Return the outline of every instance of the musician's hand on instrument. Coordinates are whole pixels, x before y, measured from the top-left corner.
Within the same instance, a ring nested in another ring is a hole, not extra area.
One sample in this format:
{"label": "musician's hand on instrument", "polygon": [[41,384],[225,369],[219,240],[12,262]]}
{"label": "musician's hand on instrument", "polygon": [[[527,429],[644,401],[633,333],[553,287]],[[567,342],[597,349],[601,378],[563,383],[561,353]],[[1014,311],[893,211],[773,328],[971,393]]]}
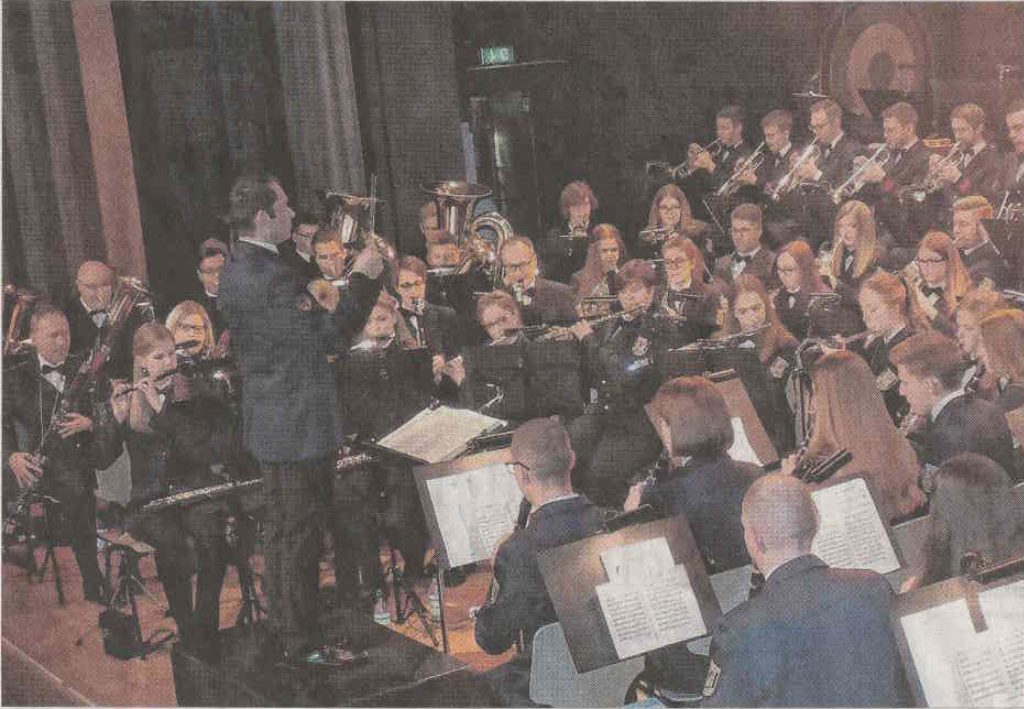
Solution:
{"label": "musician's hand on instrument", "polygon": [[15,476],[18,485],[22,488],[30,487],[34,485],[43,472],[40,462],[37,458],[26,452],[15,452],[9,457],[8,462],[11,469]]}
{"label": "musician's hand on instrument", "polygon": [[139,380],[136,385],[137,389],[146,399],[153,411],[159,413],[163,408],[166,398],[162,397],[153,379],[148,376]]}
{"label": "musician's hand on instrument", "polygon": [[549,340],[562,341],[572,340],[575,335],[572,328],[576,326],[567,327],[563,326],[553,326],[547,333],[543,339]]}
{"label": "musician's hand on instrument", "polygon": [[793,453],[782,459],[780,467],[780,474],[786,476],[792,476],[796,468],[798,460],[797,459],[797,454]]}
{"label": "musician's hand on instrument", "polygon": [[796,168],[794,175],[801,181],[815,181],[819,178],[821,174],[816,165],[814,160],[807,160]]}
{"label": "musician's hand on instrument", "polygon": [[757,180],[755,172],[749,169],[744,169],[736,177],[737,181],[743,184],[750,185],[756,184]]}
{"label": "musician's hand on instrument", "polygon": [[458,357],[446,363],[445,368],[445,372],[452,381],[457,385],[461,386],[466,377],[466,373],[464,363],[461,357]]}
{"label": "musician's hand on instrument", "polygon": [[113,415],[120,424],[125,420],[128,414],[130,402],[130,385],[127,381],[121,380],[114,380],[112,383],[112,390],[110,398],[110,403]]}
{"label": "musician's hand on instrument", "polygon": [[962,173],[956,164],[949,164],[947,163],[939,168],[937,172],[937,176],[940,182],[944,183],[953,184],[959,181],[962,177]]}
{"label": "musician's hand on instrument", "polygon": [[710,172],[714,171],[716,166],[710,152],[703,150],[691,160],[691,167],[694,169],[704,168]]}
{"label": "musician's hand on instrument", "polygon": [[631,512],[639,508],[643,492],[646,485],[646,481],[642,480],[634,484],[633,484],[624,503],[623,508],[623,512]]}
{"label": "musician's hand on instrument", "polygon": [[77,413],[69,413],[63,420],[58,423],[57,430],[63,440],[79,433],[91,431],[93,427],[93,423],[92,419],[81,414]]}
{"label": "musician's hand on instrument", "polygon": [[865,167],[861,174],[862,180],[867,183],[880,183],[885,179],[886,175],[883,167],[876,162],[875,162]]}
{"label": "musician's hand on instrument", "polygon": [[908,578],[900,585],[900,594],[906,593],[917,589],[920,585],[920,577],[916,575]]}
{"label": "musician's hand on instrument", "polygon": [[382,255],[375,246],[369,246],[361,250],[353,262],[352,273],[362,273],[372,280],[378,278],[384,269],[384,260]]}
{"label": "musician's hand on instrument", "polygon": [[594,330],[590,323],[585,320],[581,320],[568,328],[569,333],[578,340],[582,340],[587,337],[593,334]]}
{"label": "musician's hand on instrument", "polygon": [[316,300],[321,307],[328,312],[333,313],[337,308],[340,301],[340,293],[337,287],[325,279],[316,279],[307,284],[307,290]]}
{"label": "musician's hand on instrument", "polygon": [[432,356],[432,371],[435,383],[439,382],[445,370],[446,363],[444,357],[438,354]]}

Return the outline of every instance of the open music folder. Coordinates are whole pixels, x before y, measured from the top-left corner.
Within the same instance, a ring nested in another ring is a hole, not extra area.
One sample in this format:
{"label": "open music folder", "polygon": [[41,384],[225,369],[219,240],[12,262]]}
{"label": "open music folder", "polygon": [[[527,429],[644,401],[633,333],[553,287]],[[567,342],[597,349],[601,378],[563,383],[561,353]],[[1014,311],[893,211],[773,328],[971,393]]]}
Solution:
{"label": "open music folder", "polygon": [[471,440],[480,435],[492,432],[506,424],[504,420],[484,415],[468,409],[457,409],[445,406],[426,408],[394,431],[377,441],[378,446],[396,451],[407,457],[415,458],[428,463],[436,463],[452,459],[467,449]]}
{"label": "open music folder", "polygon": [[900,569],[901,564],[888,526],[879,513],[870,486],[865,478],[858,476],[831,484],[813,491],[811,495],[819,514],[819,529],[812,545],[812,552],[832,567],[839,568],[871,570],[884,575]]}
{"label": "open music folder", "polygon": [[899,596],[892,612],[893,623],[907,675],[920,706],[1009,707],[1024,706],[1024,573],[987,585],[960,577]]}

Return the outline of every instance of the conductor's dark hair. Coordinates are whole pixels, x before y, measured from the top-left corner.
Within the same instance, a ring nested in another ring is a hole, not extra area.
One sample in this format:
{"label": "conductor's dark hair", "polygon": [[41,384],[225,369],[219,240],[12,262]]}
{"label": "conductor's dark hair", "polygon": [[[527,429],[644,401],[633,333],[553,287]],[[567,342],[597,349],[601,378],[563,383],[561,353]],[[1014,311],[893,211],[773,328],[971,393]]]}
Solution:
{"label": "conductor's dark hair", "polygon": [[268,216],[275,217],[274,208],[276,197],[273,186],[280,183],[277,178],[267,173],[259,173],[240,176],[233,185],[229,197],[229,208],[228,221],[237,232],[247,233],[252,231],[255,223],[255,218],[259,211],[264,211]]}

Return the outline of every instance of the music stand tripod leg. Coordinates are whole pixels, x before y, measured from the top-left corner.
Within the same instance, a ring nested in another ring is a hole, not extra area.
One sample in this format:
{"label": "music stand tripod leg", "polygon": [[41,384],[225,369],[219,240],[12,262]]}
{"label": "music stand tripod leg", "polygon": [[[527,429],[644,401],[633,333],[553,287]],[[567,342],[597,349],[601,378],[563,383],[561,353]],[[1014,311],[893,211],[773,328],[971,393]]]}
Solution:
{"label": "music stand tripod leg", "polygon": [[439,621],[441,629],[442,643],[442,649],[445,654],[449,654],[450,648],[446,620],[443,571],[440,563],[436,563],[436,580],[438,591]]}

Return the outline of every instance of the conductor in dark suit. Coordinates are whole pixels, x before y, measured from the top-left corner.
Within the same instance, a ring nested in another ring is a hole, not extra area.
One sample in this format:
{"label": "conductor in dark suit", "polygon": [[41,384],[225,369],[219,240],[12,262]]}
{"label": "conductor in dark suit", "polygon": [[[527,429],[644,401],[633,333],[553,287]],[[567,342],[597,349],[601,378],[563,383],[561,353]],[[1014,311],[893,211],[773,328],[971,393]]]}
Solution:
{"label": "conductor in dark suit", "polygon": [[545,323],[568,323],[576,319],[573,291],[570,286],[540,277],[538,271],[538,258],[532,242],[526,237],[517,236],[503,243],[500,255],[500,261],[505,289],[513,295],[521,307],[525,325]]}
{"label": "conductor in dark suit", "polygon": [[322,665],[345,661],[347,655],[336,646],[315,648],[322,643],[316,609],[319,543],[316,512],[322,501],[317,492],[337,452],[339,440],[334,370],[326,356],[337,345],[338,333],[351,323],[338,322],[349,312],[339,307],[339,291],[325,280],[308,283],[277,253],[277,245],[290,237],[293,213],[278,179],[265,175],[239,177],[230,193],[230,219],[239,238],[221,276],[220,303],[228,322],[242,382],[243,445],[257,459],[263,478],[268,512],[265,531],[266,580],[270,610],[269,625],[285,662],[304,660]]}
{"label": "conductor in dark suit", "polygon": [[890,623],[890,607],[894,594],[884,578],[872,571],[832,569],[809,551],[818,527],[817,511],[805,485],[793,477],[772,475],[761,478],[750,487],[743,501],[742,518],[746,545],[755,564],[767,579],[760,593],[712,623],[712,663],[705,686],[706,706],[904,706],[910,701]]}
{"label": "conductor in dark suit", "polygon": [[744,273],[754,275],[767,286],[772,287],[777,284],[774,267],[776,254],[762,244],[762,212],[758,204],[740,204],[732,211],[730,233],[735,248],[732,253],[717,259],[714,272],[715,279],[730,283],[734,282],[735,278]]}
{"label": "conductor in dark suit", "polygon": [[570,543],[597,533],[603,529],[606,513],[583,496],[573,492],[570,475],[575,459],[567,431],[557,417],[532,419],[520,426],[513,435],[511,443],[512,469],[520,490],[532,509],[525,527],[518,528],[499,546],[494,563],[494,579],[488,599],[475,615],[475,638],[478,645],[488,654],[500,654],[506,651],[519,639],[523,640],[524,653],[485,676],[495,691],[507,706],[528,706],[530,661],[533,637],[540,627],[558,621],[541,574],[537,558],[540,551]]}
{"label": "conductor in dark suit", "polygon": [[922,463],[936,467],[957,454],[971,452],[986,456],[996,462],[1015,480],[1022,479],[1015,463],[1012,437],[1004,414],[996,405],[964,390],[961,380],[968,364],[953,341],[936,332],[919,333],[893,348],[890,357],[900,379],[900,392],[906,399],[912,412],[922,424],[908,436],[918,452]]}

